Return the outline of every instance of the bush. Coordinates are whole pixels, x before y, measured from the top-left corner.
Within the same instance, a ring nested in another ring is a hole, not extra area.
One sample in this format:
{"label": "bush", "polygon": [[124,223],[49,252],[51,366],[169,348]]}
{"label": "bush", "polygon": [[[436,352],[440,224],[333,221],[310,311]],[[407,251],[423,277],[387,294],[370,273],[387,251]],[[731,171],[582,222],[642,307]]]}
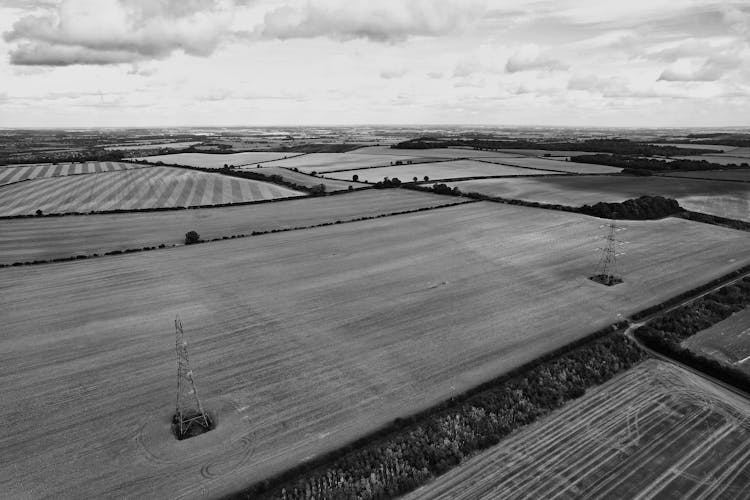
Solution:
{"label": "bush", "polygon": [[185,244],[188,245],[198,243],[200,242],[200,237],[199,235],[196,231],[192,230],[185,234]]}

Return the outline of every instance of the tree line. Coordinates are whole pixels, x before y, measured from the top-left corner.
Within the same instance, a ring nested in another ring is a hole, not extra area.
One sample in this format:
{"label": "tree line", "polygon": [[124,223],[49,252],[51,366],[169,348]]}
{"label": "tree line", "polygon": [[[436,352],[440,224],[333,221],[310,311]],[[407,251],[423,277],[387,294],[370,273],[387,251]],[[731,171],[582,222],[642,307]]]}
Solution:
{"label": "tree line", "polygon": [[645,172],[683,171],[718,170],[725,169],[750,168],[749,164],[745,162],[738,164],[730,164],[726,165],[709,162],[705,160],[675,159],[669,161],[651,158],[630,157],[617,155],[596,154],[594,155],[582,155],[571,157],[571,161],[582,163],[595,164],[623,168],[625,173],[629,173],[637,175],[649,175]]}

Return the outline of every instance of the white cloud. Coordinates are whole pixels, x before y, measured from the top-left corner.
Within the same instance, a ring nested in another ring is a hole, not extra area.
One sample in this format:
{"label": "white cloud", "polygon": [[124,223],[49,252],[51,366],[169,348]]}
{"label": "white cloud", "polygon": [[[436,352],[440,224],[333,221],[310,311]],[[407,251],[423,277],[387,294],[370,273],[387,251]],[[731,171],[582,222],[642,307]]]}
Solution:
{"label": "white cloud", "polygon": [[568,66],[561,61],[553,58],[547,54],[542,53],[539,47],[535,45],[525,45],[516,51],[507,61],[505,68],[508,73],[513,73],[534,70],[559,70],[566,69]]}
{"label": "white cloud", "polygon": [[407,1],[391,0],[311,0],[301,5],[292,1],[265,14],[264,24],[257,29],[260,37],[284,39],[326,37],[338,40],[366,39],[377,42],[401,42],[413,36],[439,36],[454,32],[479,19],[485,9],[485,2],[474,0],[445,0],[438,2],[430,0],[411,0]]}

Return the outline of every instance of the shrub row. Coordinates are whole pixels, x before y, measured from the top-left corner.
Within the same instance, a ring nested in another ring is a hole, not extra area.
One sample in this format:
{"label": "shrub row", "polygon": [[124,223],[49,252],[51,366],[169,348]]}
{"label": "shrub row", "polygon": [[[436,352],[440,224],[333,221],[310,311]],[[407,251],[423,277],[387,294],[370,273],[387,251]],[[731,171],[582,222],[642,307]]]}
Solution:
{"label": "shrub row", "polygon": [[[200,239],[191,244],[205,243],[212,241],[216,241],[240,238],[263,235],[273,233],[315,228],[328,226],[345,223],[355,222],[380,218],[419,212],[465,204],[470,202],[462,201],[458,202],[436,205],[414,209],[393,212],[371,216],[366,216],[344,220],[339,220],[311,225],[267,230],[261,231],[257,231],[213,238],[209,240]],[[174,244],[168,245],[164,244],[156,246],[110,251],[100,255],[96,253],[88,255],[81,254],[73,256],[42,260],[16,262],[11,264],[0,264],[0,268],[53,263],[70,261],[98,257],[104,255],[114,255],[160,249],[177,246]]]}
{"label": "shrub row", "polygon": [[677,304],[693,296],[704,292],[722,283],[746,274],[750,272],[750,265],[746,265],[741,268],[719,277],[709,282],[675,296],[665,301],[633,314],[630,318],[634,321],[638,321],[649,316],[653,315]]}
{"label": "shrub row", "polygon": [[[714,163],[703,160],[674,159],[669,161],[652,158],[648,158],[601,154],[583,155],[571,157],[571,161],[582,163],[594,164],[611,166],[631,170],[664,171],[674,171],[678,170],[685,171],[712,170],[718,170],[744,168],[749,168],[750,166],[746,161],[740,164],[730,164],[726,165]],[[698,155],[697,151],[690,153],[680,153],[687,155]]]}
{"label": "shrub row", "polygon": [[398,419],[390,426],[342,449],[227,498],[274,498],[285,499],[330,498],[390,498],[410,491],[461,462],[465,457],[495,444],[514,430],[526,425],[560,407],[566,402],[583,395],[586,389],[602,383],[643,359],[644,353],[625,336],[613,332],[618,325],[613,325],[464,394],[408,419]]}
{"label": "shrub row", "polygon": [[656,351],[680,361],[718,379],[730,384],[750,394],[750,375],[735,367],[686,348],[681,345],[683,340],[725,319],[750,305],[750,276],[740,280],[652,320],[635,330],[634,335],[646,345]]}
{"label": "shrub row", "polygon": [[750,223],[744,221],[722,217],[714,215],[690,211],[685,211],[677,215],[679,217],[693,221],[722,226],[737,230],[750,231]]}

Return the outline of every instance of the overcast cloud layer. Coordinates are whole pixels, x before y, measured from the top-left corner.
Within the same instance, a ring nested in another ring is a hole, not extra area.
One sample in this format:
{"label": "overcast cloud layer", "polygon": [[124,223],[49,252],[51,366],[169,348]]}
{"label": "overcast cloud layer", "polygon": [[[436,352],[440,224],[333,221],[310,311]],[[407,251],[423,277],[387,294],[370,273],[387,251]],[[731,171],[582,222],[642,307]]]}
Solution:
{"label": "overcast cloud layer", "polygon": [[594,0],[377,0],[0,0],[0,126],[251,125],[276,124],[439,123],[546,125],[685,126],[749,125],[750,103],[750,1],[636,0],[625,2]]}

